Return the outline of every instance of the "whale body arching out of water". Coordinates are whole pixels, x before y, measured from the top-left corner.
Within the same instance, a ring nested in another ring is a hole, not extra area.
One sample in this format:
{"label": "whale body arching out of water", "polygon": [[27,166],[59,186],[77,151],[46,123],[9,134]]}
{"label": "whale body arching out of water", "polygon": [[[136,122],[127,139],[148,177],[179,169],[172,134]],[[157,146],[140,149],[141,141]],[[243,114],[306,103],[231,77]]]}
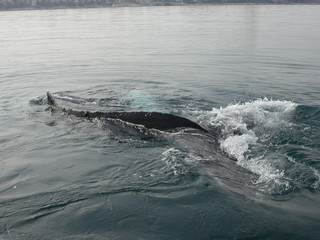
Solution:
{"label": "whale body arching out of water", "polygon": [[[216,137],[210,132],[205,129],[198,124],[186,118],[166,113],[156,112],[100,112],[80,111],[63,107],[57,104],[51,93],[47,92],[47,104],[54,110],[60,111],[73,116],[89,119],[112,120],[120,120],[127,123],[141,125],[148,129],[154,129],[167,132],[169,133],[168,137],[176,142],[176,144],[182,146],[196,156],[200,157],[205,165],[204,171],[206,171],[206,175],[213,178],[218,179],[218,183],[228,187],[229,190],[238,194],[245,195],[251,191],[252,196],[255,196],[255,191],[250,187],[250,182],[251,172],[236,164],[235,165],[236,159],[223,153],[219,147]],[[180,133],[171,135],[172,132],[178,132]],[[199,132],[194,132],[193,129],[201,131]],[[188,131],[181,131],[181,129],[185,129]],[[246,185],[245,189],[241,188]]]}
{"label": "whale body arching out of water", "polygon": [[47,91],[47,101],[49,105],[55,109],[57,109],[67,113],[67,114],[76,116],[77,117],[82,117],[90,119],[96,119],[94,118],[103,119],[118,119],[129,123],[141,125],[149,129],[155,129],[163,131],[167,131],[182,128],[190,128],[197,129],[206,132],[208,131],[196,123],[186,118],[166,113],[156,112],[102,112],[98,111],[94,112],[86,111],[79,111],[65,108],[58,106],[55,100],[51,94]]}

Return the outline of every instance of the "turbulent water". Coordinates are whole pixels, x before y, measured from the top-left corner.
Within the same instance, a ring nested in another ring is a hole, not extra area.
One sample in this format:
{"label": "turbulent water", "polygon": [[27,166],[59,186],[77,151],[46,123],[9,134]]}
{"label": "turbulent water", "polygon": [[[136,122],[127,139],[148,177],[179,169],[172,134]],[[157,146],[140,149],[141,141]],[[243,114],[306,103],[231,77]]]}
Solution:
{"label": "turbulent water", "polygon": [[[5,239],[261,239],[318,239],[320,232],[320,44],[320,6],[291,6],[229,6],[153,7],[130,8],[0,12],[0,86],[0,238]],[[79,110],[100,111],[156,111],[174,114],[188,118],[207,129],[208,133],[192,129],[181,129],[171,132],[153,130],[119,121],[87,120],[52,111],[47,107],[46,90],[51,92],[59,105]]]}

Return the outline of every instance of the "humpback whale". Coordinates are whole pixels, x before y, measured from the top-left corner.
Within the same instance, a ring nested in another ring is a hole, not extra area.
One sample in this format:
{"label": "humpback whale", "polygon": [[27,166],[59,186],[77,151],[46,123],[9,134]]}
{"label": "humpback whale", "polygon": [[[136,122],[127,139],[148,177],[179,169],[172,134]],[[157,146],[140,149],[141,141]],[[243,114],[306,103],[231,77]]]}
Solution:
{"label": "humpback whale", "polygon": [[197,129],[206,132],[208,131],[196,123],[186,118],[166,113],[156,112],[102,112],[98,111],[94,112],[86,111],[81,111],[65,108],[58,105],[52,95],[47,91],[47,103],[54,109],[64,112],[69,115],[73,115],[77,117],[81,117],[89,119],[117,119],[126,122],[134,124],[141,125],[149,129],[155,129],[163,131],[168,131],[180,128],[190,128]]}

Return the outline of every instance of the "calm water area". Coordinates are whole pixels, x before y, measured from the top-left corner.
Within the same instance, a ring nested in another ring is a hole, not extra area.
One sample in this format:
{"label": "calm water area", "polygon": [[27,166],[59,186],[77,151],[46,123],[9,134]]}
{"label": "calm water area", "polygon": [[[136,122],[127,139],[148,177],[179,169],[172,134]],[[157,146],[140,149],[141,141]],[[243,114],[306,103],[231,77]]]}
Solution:
{"label": "calm water area", "polygon": [[[319,239],[320,231],[320,5],[200,5],[189,6],[41,10],[0,12],[0,239],[179,239],[183,240],[230,239]],[[155,111],[169,113],[188,118],[207,129],[208,133],[187,129],[171,132],[156,131],[118,121],[88,120],[49,110],[45,91],[50,91],[60,106],[87,111]]]}

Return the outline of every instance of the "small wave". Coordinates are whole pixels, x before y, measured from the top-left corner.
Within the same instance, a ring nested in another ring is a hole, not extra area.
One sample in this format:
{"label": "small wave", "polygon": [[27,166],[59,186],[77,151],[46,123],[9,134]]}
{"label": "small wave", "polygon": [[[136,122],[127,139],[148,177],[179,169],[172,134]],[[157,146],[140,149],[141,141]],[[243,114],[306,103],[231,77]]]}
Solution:
{"label": "small wave", "polygon": [[320,187],[320,172],[317,170],[313,168],[311,168],[313,172],[317,179],[313,184],[313,186],[315,189],[319,189]]}
{"label": "small wave", "polygon": [[89,103],[92,104],[96,104],[97,100],[93,98],[87,98],[89,99],[73,96],[69,95],[62,92],[59,92],[55,94],[54,93],[54,97],[60,100],[64,101],[64,105],[66,103],[71,103],[79,105],[85,105]]}
{"label": "small wave", "polygon": [[[42,96],[38,96],[34,97],[28,101],[32,105],[42,105],[47,104],[47,97],[43,95]],[[60,94],[54,93],[56,94],[53,94],[55,98],[60,100],[67,101],[75,103],[79,103],[78,99],[73,97],[62,95],[64,94]]]}
{"label": "small wave", "polygon": [[161,107],[157,104],[154,98],[150,93],[140,90],[130,90],[125,98],[125,100],[129,102],[130,107],[134,110],[143,111],[161,111]]}
{"label": "small wave", "polygon": [[295,159],[296,158],[291,157],[286,154],[288,161],[292,163],[293,167],[291,172],[293,172],[292,175],[294,175],[300,183],[306,185],[310,188],[316,190],[316,189],[320,190],[320,174],[319,170],[318,170],[312,166],[307,165],[305,162],[300,162]]}
{"label": "small wave", "polygon": [[162,153],[162,160],[165,161],[166,164],[168,168],[172,170],[173,175],[178,176],[183,174],[187,172],[187,170],[181,162],[182,161],[180,160],[184,158],[183,153],[179,150],[175,148],[170,148],[168,149]]}

